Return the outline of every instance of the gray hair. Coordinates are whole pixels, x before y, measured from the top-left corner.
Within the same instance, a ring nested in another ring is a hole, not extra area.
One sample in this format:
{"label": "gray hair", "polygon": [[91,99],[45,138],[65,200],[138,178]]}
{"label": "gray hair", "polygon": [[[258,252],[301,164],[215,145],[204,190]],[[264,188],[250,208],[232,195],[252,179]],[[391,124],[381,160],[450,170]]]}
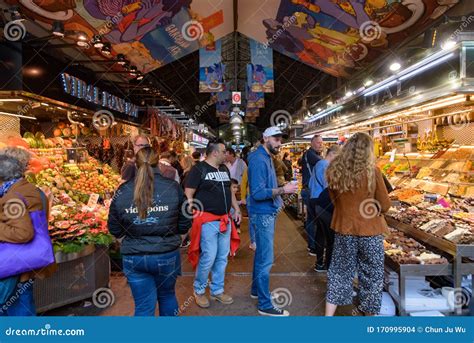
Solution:
{"label": "gray hair", "polygon": [[11,157],[19,161],[20,164],[24,170],[23,172],[28,169],[28,166],[32,155],[30,152],[23,148],[17,147],[5,147],[7,148],[0,149],[0,155],[5,155],[9,157]]}
{"label": "gray hair", "polygon": [[23,177],[25,170],[20,162],[16,159],[12,157],[5,155],[0,155],[0,181],[5,182],[9,181],[14,179]]}

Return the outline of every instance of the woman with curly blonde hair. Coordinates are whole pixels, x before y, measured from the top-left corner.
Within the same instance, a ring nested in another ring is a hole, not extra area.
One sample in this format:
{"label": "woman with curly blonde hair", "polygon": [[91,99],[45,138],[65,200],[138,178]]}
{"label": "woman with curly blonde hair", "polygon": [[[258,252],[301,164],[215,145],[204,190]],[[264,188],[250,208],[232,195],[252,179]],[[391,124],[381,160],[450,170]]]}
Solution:
{"label": "woman with curly blonde hair", "polygon": [[374,146],[371,137],[364,133],[356,133],[348,141],[341,152],[329,166],[326,173],[330,195],[334,206],[334,212],[331,226],[335,233],[334,251],[328,273],[328,287],[326,303],[326,316],[333,316],[338,305],[347,305],[352,303],[353,281],[356,272],[358,272],[360,305],[358,309],[366,315],[374,315],[380,313],[383,284],[384,259],[383,240],[383,233],[387,231],[387,225],[382,214],[390,209],[390,202],[381,171],[375,165]]}

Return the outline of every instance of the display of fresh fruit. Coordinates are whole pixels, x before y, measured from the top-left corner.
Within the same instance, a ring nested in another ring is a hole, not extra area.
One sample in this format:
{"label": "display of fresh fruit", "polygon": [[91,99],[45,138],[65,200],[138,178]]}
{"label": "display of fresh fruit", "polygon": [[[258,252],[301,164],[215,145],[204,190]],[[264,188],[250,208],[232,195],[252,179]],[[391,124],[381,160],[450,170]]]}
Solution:
{"label": "display of fresh fruit", "polygon": [[[53,205],[50,211],[49,225],[48,229],[56,251],[61,251],[65,253],[81,251],[87,244],[109,245],[113,242],[113,238],[108,232],[107,226],[108,208],[101,203],[107,195],[112,196],[120,182],[120,177],[114,172],[110,166],[101,164],[92,158],[88,163],[75,164],[63,163],[66,158],[65,147],[72,146],[72,140],[59,138],[45,139],[43,134],[39,132],[35,135],[28,131],[23,138],[17,137],[8,137],[6,141],[8,145],[23,147],[29,150],[33,156],[30,162],[28,171],[25,176],[28,181],[36,185],[53,198]],[[92,209],[86,206],[92,193],[98,193],[102,198]],[[56,148],[60,145],[64,148]]]}
{"label": "display of fresh fruit", "polygon": [[62,134],[62,130],[58,128],[57,128],[53,130],[53,133],[54,137],[60,137]]}
{"label": "display of fresh fruit", "polygon": [[72,133],[72,130],[70,128],[66,128],[62,130],[62,133],[64,137],[70,137]]}

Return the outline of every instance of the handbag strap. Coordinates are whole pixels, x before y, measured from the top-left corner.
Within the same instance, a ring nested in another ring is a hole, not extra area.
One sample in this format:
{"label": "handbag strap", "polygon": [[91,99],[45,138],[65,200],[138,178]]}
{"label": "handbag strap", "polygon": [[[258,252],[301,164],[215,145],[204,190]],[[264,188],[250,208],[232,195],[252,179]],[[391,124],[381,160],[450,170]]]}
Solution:
{"label": "handbag strap", "polygon": [[307,150],[304,155],[305,162],[308,170],[310,174],[310,178],[313,174],[313,173],[312,169],[311,169],[307,159],[307,156],[308,150]]}
{"label": "handbag strap", "polygon": [[46,196],[42,190],[38,188],[38,192],[39,191],[44,212],[47,213],[48,204],[48,200],[47,200]]}
{"label": "handbag strap", "polygon": [[[40,188],[37,188],[38,192],[39,192],[42,204],[42,210],[46,212],[48,207],[47,208],[48,201],[45,194],[44,193]],[[26,199],[21,193],[15,192],[15,193],[21,200],[25,205],[26,206],[28,206],[28,203]]]}

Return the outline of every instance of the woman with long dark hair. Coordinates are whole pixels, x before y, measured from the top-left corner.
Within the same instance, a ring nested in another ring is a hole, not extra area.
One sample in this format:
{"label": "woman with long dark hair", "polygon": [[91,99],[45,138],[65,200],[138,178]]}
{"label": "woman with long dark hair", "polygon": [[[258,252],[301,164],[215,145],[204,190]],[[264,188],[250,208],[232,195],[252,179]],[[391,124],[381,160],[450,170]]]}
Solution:
{"label": "woman with long dark hair", "polygon": [[111,204],[108,224],[110,232],[115,236],[119,238],[123,237],[121,252],[123,256],[123,268],[132,292],[135,303],[135,316],[153,316],[158,302],[160,316],[173,316],[179,314],[178,305],[175,293],[175,286],[177,278],[181,273],[180,253],[178,249],[181,243],[181,234],[186,234],[191,225],[190,217],[181,211],[184,200],[184,194],[182,188],[176,181],[163,177],[157,168],[159,161],[157,154],[149,146],[137,151],[136,158],[137,172],[134,178],[120,186]]}
{"label": "woman with long dark hair", "polygon": [[347,305],[352,303],[353,281],[356,272],[358,272],[360,305],[358,309],[366,315],[374,315],[380,312],[383,286],[384,266],[383,233],[387,231],[387,225],[383,215],[389,209],[391,205],[381,171],[375,166],[374,145],[371,137],[364,133],[356,133],[348,141],[340,153],[328,167],[326,174],[330,196],[334,204],[334,211],[331,226],[335,233],[334,249],[328,274],[328,287],[326,305],[326,316],[333,316],[338,305]]}

